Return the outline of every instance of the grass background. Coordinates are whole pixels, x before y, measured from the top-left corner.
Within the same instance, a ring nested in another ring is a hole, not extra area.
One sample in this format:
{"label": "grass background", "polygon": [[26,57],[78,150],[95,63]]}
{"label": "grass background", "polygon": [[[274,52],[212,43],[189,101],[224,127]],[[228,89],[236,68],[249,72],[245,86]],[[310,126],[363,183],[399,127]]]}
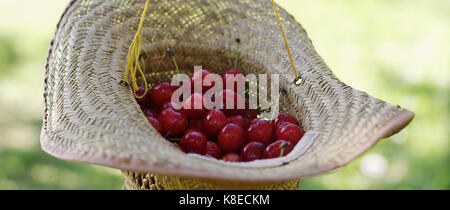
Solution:
{"label": "grass background", "polygon": [[[416,118],[410,126],[398,135],[382,141],[366,154],[344,168],[316,177],[305,179],[301,182],[301,189],[450,189],[449,123],[450,119],[449,92],[449,54],[450,2],[445,0],[279,0],[277,2],[295,16],[307,30],[319,53],[342,81],[374,96],[409,109],[416,113]],[[39,141],[42,113],[42,90],[44,65],[49,42],[59,18],[68,0],[0,0],[0,189],[121,189],[123,180],[119,171],[102,167],[62,161],[49,156],[40,150]]]}

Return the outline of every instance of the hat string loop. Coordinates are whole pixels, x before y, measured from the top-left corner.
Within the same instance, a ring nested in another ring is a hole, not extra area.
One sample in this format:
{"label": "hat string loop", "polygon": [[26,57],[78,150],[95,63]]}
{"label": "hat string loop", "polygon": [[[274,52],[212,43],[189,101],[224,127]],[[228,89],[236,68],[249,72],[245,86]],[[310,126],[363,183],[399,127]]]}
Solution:
{"label": "hat string loop", "polygon": [[[126,85],[126,80],[128,79],[128,75],[131,74],[132,85],[134,96],[139,99],[144,98],[148,91],[148,84],[144,73],[139,63],[139,59],[140,57],[142,40],[141,33],[143,27],[144,21],[149,4],[150,0],[146,0],[145,6],[142,14],[138,30],[129,48],[128,55],[128,63],[124,79],[123,81],[123,85]],[[139,96],[135,93],[139,88],[136,77],[137,72],[138,70],[143,79],[145,90],[144,94]]]}
{"label": "hat string loop", "polygon": [[288,44],[287,40],[279,14],[277,8],[276,4],[274,0],[272,0],[273,5],[275,12],[275,13],[277,17],[281,32],[282,33],[285,44],[286,49],[288,53],[289,57],[292,67],[294,74],[296,78],[296,81],[300,79],[299,78],[295,65],[290,49]]}
{"label": "hat string loop", "polygon": [[[132,84],[133,92],[136,98],[141,99],[147,94],[148,90],[148,84],[144,73],[139,63],[139,60],[141,49],[142,40],[141,33],[143,27],[144,21],[149,4],[150,0],[146,0],[145,6],[143,11],[137,33],[129,48],[128,55],[128,63],[126,71],[123,82],[123,85],[125,85],[129,74],[131,73]],[[273,5],[274,9],[280,28],[288,55],[292,66],[293,72],[297,81],[299,78],[295,65],[289,46],[279,14],[277,8],[276,4],[274,0],[272,0]],[[136,92],[139,88],[136,77],[137,72],[138,70],[143,79],[145,87],[145,91],[143,95],[137,96]]]}

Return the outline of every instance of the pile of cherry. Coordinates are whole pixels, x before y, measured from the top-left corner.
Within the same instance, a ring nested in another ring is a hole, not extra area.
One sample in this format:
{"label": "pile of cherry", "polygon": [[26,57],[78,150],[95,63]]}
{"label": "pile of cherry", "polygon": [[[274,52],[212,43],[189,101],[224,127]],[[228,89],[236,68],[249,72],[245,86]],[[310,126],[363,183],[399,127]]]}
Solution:
{"label": "pile of cherry", "polygon": [[[211,110],[201,109],[185,109],[175,110],[171,102],[172,94],[179,87],[174,87],[167,83],[162,83],[154,86],[142,99],[136,99],[149,121],[157,131],[167,139],[171,140],[176,139],[181,150],[186,153],[194,153],[230,162],[248,162],[261,159],[271,159],[285,156],[290,153],[303,136],[303,130],[299,127],[299,123],[294,117],[283,113],[271,122],[257,118],[258,113],[257,110],[247,109],[215,109]],[[194,101],[203,101],[203,94],[193,93],[190,98],[183,103],[188,103],[193,107]],[[192,81],[199,77],[204,78],[210,73],[206,70],[195,73],[191,78]],[[227,71],[222,75],[224,84],[228,75],[233,75],[240,74],[239,71],[231,69]],[[234,94],[231,98],[237,98],[236,93],[230,90],[224,89],[225,99]],[[137,92],[137,96],[142,96],[145,92],[145,88],[140,88]],[[212,87],[203,86],[203,93]]]}

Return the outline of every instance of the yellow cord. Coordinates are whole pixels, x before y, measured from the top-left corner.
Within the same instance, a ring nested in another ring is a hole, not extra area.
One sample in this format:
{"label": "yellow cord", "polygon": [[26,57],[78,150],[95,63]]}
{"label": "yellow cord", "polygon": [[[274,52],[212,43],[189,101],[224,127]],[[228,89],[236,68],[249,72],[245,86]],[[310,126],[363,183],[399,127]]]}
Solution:
{"label": "yellow cord", "polygon": [[[148,84],[143,71],[139,63],[139,59],[141,51],[141,43],[142,45],[141,32],[143,27],[144,21],[149,4],[150,0],[146,0],[145,6],[142,15],[138,29],[134,39],[129,48],[128,55],[128,63],[124,79],[123,81],[123,85],[126,85],[126,80],[128,79],[128,75],[131,73],[132,84],[133,92],[135,96],[135,97],[139,99],[144,98],[148,91]],[[139,88],[139,87],[137,83],[136,74],[138,70],[142,77],[144,82],[145,88],[145,92],[143,95],[139,96],[135,93]]]}
{"label": "yellow cord", "polygon": [[281,32],[283,36],[286,47],[290,60],[296,79],[297,80],[299,79],[295,65],[292,56],[287,40],[280,17],[278,12],[277,7],[274,0],[272,0],[273,6],[277,17]]}
{"label": "yellow cord", "polygon": [[[130,46],[128,53],[128,63],[126,71],[123,82],[123,85],[126,85],[126,80],[131,72],[132,86],[135,97],[141,99],[147,94],[148,90],[148,84],[139,62],[139,58],[141,50],[142,39],[141,38],[141,32],[143,27],[144,21],[149,4],[150,0],[146,0],[145,6],[142,15],[138,30],[133,41]],[[285,44],[296,79],[297,81],[299,78],[297,72],[287,40],[276,5],[274,0],[272,0],[274,8]],[[145,92],[142,96],[137,96],[136,92],[139,88],[137,83],[136,74],[138,70],[142,77],[144,82],[145,88]]]}

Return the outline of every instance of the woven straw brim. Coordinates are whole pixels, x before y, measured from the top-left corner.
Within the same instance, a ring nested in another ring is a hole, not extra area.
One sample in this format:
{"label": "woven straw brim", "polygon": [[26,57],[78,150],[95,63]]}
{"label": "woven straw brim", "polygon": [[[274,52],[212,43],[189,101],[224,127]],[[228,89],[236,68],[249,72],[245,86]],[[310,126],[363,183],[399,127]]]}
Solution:
{"label": "woven straw brim", "polygon": [[143,40],[143,56],[146,61],[147,74],[152,83],[168,80],[174,68],[165,52],[168,47],[173,48],[182,70],[193,70],[193,66],[200,65],[216,73],[220,73],[233,66],[236,37],[242,39],[240,70],[246,73],[269,73],[280,74],[282,86],[286,91],[281,101],[284,110],[297,117],[306,131],[317,131],[318,135],[306,152],[293,160],[276,166],[254,167],[244,167],[213,160],[186,155],[156,132],[148,122],[136,102],[130,89],[119,84],[125,74],[128,48],[135,35],[145,1],[101,0],[72,0],[64,13],[50,46],[45,75],[45,112],[41,140],[42,148],[51,155],[67,160],[97,164],[130,171],[150,172],[166,175],[209,179],[254,182],[264,182],[290,180],[326,172],[345,165],[365,152],[381,139],[394,134],[406,126],[413,119],[413,113],[384,102],[352,88],[338,80],[316,52],[302,27],[281,8],[280,13],[296,65],[303,80],[300,86],[295,85],[291,67],[271,2],[267,0],[241,0],[237,1],[221,0],[152,0],[142,33]]}

